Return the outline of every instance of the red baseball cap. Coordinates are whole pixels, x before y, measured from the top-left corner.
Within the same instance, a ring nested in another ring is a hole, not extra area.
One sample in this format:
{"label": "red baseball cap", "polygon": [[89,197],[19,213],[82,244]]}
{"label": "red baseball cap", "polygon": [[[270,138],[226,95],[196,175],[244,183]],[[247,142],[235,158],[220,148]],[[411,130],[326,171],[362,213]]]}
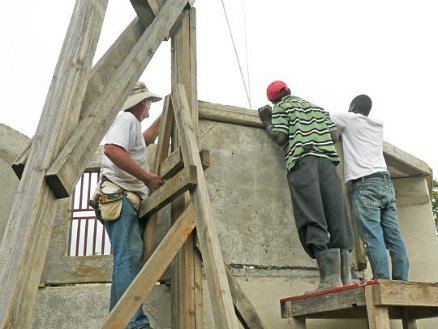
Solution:
{"label": "red baseball cap", "polygon": [[273,101],[278,99],[284,95],[289,91],[289,89],[285,82],[279,80],[273,81],[275,82],[270,83],[267,89],[267,97],[269,101]]}

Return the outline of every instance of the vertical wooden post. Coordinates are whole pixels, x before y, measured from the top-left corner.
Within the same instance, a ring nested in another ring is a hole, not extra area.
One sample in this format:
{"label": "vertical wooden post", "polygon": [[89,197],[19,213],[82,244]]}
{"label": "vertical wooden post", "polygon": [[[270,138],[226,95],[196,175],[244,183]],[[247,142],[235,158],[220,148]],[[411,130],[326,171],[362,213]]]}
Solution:
{"label": "vertical wooden post", "polygon": [[196,214],[196,227],[203,258],[203,262],[206,274],[211,301],[215,309],[214,315],[216,327],[222,329],[237,329],[238,325],[234,310],[229,284],[226,276],[222,253],[210,202],[207,184],[203,170],[196,138],[194,131],[189,107],[184,88],[182,85],[178,85],[172,91],[172,103],[174,110],[175,118],[175,122],[179,131],[184,133],[180,135],[180,141],[183,160],[186,165],[195,165],[197,169],[198,184],[194,189],[190,191],[190,198]]}
{"label": "vertical wooden post", "polygon": [[365,297],[367,314],[368,322],[369,329],[391,329],[390,324],[388,310],[388,306],[375,305],[374,298],[374,290],[377,285],[366,285],[365,288]]}
{"label": "vertical wooden post", "polygon": [[[199,253],[194,252],[196,237],[195,231],[186,242],[176,258],[174,264],[174,271],[172,281],[172,321],[174,328],[185,329],[199,329],[203,327],[202,272],[201,261]],[[194,8],[182,13],[181,25],[172,37],[172,89],[178,84],[184,85],[189,102],[193,124],[197,133],[198,121],[197,96],[196,41],[196,13]],[[172,216],[173,220],[178,217],[181,212],[189,201],[188,193],[172,203]],[[173,145],[177,146],[177,138],[173,138]]]}
{"label": "vertical wooden post", "polygon": [[65,143],[79,120],[81,106],[91,71],[92,63],[108,0],[95,1],[77,0],[46,100],[41,119],[30,150],[28,162],[20,182],[0,249],[0,281],[2,285],[0,297],[0,328],[29,329],[40,278],[46,257],[56,213],[56,199],[44,180],[47,169]]}

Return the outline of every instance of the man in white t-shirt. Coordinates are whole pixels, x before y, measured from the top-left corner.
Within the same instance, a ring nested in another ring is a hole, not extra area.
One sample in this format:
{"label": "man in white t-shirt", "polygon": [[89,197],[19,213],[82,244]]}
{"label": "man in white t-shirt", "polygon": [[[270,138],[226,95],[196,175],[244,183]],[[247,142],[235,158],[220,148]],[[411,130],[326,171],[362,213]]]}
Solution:
{"label": "man in white t-shirt", "polygon": [[[340,128],[341,132],[344,157],[344,164],[345,182],[350,182],[351,204],[353,214],[358,223],[362,239],[366,248],[366,253],[371,266],[374,279],[408,280],[409,264],[406,249],[399,229],[396,208],[395,190],[387,168],[383,154],[383,123],[368,117],[372,104],[371,98],[366,95],[359,95],[352,100],[348,113],[330,113],[330,117],[334,124]],[[390,277],[387,253],[388,248],[392,266],[392,274]]]}
{"label": "man in white t-shirt", "polygon": [[[103,216],[103,207],[96,211],[97,216],[103,222],[111,242],[114,264],[113,269],[110,302],[110,312],[141,269],[142,265],[143,247],[142,232],[138,216],[139,205],[141,200],[147,197],[149,191],[157,190],[164,183],[160,176],[149,172],[147,165],[147,145],[154,142],[159,129],[160,117],[152,123],[150,127],[143,132],[141,130],[141,121],[149,116],[149,110],[152,102],[158,102],[161,98],[147,89],[144,83],[138,82],[131,92],[122,108],[123,112],[119,114],[105,137],[104,153],[101,166],[100,197],[102,204],[109,200],[108,205],[116,204],[111,199],[113,198],[120,202],[121,195],[121,208],[109,219]],[[128,324],[127,329],[142,329],[151,328],[148,318],[140,307]]]}

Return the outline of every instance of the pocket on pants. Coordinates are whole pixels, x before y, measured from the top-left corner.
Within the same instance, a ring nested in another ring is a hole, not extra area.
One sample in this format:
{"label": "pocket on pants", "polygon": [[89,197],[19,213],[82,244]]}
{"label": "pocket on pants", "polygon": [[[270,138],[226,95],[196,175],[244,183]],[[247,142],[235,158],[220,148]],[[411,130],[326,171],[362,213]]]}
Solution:
{"label": "pocket on pants", "polygon": [[362,207],[373,208],[380,208],[381,201],[382,197],[381,191],[374,189],[375,188],[360,187],[358,191],[358,197],[359,203]]}

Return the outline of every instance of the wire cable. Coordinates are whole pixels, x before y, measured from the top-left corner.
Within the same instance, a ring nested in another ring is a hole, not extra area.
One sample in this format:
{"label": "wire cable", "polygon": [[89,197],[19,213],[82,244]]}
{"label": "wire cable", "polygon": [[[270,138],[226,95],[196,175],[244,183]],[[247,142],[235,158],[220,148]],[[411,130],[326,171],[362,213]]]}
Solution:
{"label": "wire cable", "polygon": [[221,1],[225,16],[229,32],[232,42],[235,54],[240,72],[242,80],[246,94],[249,106],[251,109],[251,102],[249,92],[245,81],[243,72],[242,68],[238,54],[235,43],[228,17],[224,2],[223,0],[221,0]]}
{"label": "wire cable", "polygon": [[247,38],[246,19],[245,0],[242,0],[242,5],[244,28],[245,51],[246,61],[247,81],[249,105],[249,108],[252,109],[251,98],[251,88],[250,77],[249,64],[248,47]]}

